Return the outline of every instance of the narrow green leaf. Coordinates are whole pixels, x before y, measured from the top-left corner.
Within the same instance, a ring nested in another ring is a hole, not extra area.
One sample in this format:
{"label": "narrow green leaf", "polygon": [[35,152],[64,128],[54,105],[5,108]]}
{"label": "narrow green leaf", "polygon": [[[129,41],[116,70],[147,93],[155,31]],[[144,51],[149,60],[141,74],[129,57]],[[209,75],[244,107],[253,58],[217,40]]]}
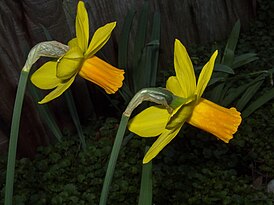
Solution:
{"label": "narrow green leaf", "polygon": [[[145,1],[139,18],[136,34],[134,43],[133,66],[132,65],[133,70],[132,75],[133,73],[133,78],[134,78],[142,73],[137,69],[141,59],[143,50],[145,45],[146,35],[148,19],[148,1]],[[139,89],[137,88],[139,87],[137,83],[133,79],[133,90],[135,94]]]}
{"label": "narrow green leaf", "polygon": [[243,54],[239,56],[235,57],[234,61],[232,65],[232,67],[233,69],[238,68],[251,62],[260,59],[256,56],[258,55],[254,53],[245,53],[247,54]]}
{"label": "narrow green leaf", "polygon": [[[49,109],[48,104],[44,104],[38,105],[40,104],[35,104],[41,116],[41,118],[45,123],[52,133],[56,138],[59,142],[61,142],[63,136],[61,131],[58,126],[54,117],[52,114],[51,110]],[[33,98],[35,102],[38,102],[42,97],[40,93],[30,82],[29,87],[29,89]]]}
{"label": "narrow green leaf", "polygon": [[152,55],[151,50],[149,45],[147,45],[143,50],[138,67],[135,68],[134,83],[135,86],[134,87],[135,91],[139,91],[141,89],[145,87],[150,87],[150,79],[151,65],[151,61]]}
{"label": "narrow green leaf", "polygon": [[80,138],[81,144],[84,151],[86,151],[86,147],[85,136],[84,136],[82,128],[80,122],[76,107],[74,101],[72,94],[69,88],[64,94],[65,96],[66,101],[68,105],[69,110],[72,118],[77,130],[79,138]]}
{"label": "narrow green leaf", "polygon": [[118,91],[124,100],[126,105],[127,104],[128,104],[131,99],[133,96],[133,94],[130,89],[128,85],[129,84],[124,83],[123,84],[122,88],[118,89],[120,90]]}
{"label": "narrow green leaf", "polygon": [[222,64],[215,64],[214,69],[214,71],[219,72],[221,72],[229,74],[235,74],[234,70],[230,67]]}
{"label": "narrow green leaf", "polygon": [[150,42],[146,44],[143,50],[141,58],[136,71],[137,76],[136,74],[134,77],[136,84],[135,82],[135,87],[136,91],[137,91],[145,87],[151,87],[155,86],[156,82],[157,72],[158,68],[158,64],[160,40],[160,16],[158,12],[157,11],[154,15],[153,20],[151,40]]}
{"label": "narrow green leaf", "polygon": [[223,90],[225,85],[225,83],[223,82],[214,87],[211,91],[211,97],[210,97],[213,102],[218,103],[221,101],[221,98],[223,94]]}
{"label": "narrow green leaf", "polygon": [[246,84],[244,85],[243,85],[237,88],[231,88],[228,92],[227,96],[223,99],[222,105],[226,107],[228,106],[237,99],[238,99],[240,95],[242,95],[246,89],[250,86],[250,84]]}
{"label": "narrow green leaf", "polygon": [[[153,190],[152,183],[152,161],[148,162],[150,163],[144,164],[143,165],[142,170],[141,185],[140,189],[139,200],[138,205],[151,205],[152,203],[152,188]],[[149,148],[147,145],[146,148],[146,152],[147,152]]]}
{"label": "narrow green leaf", "polygon": [[[158,56],[159,42],[155,40],[146,45],[143,51],[140,63],[137,68],[139,74],[134,76],[135,80],[135,90],[139,90],[145,87],[151,87],[156,86],[151,83],[155,84],[157,72],[158,60]],[[152,81],[153,78],[153,83]]]}
{"label": "narrow green leaf", "polygon": [[[235,87],[231,87],[227,92],[227,94],[224,98],[222,105],[226,107],[230,105],[240,97],[248,88],[252,86],[258,82],[262,80],[264,80],[265,77],[262,75],[252,81],[246,84],[240,86],[236,88]],[[233,79],[232,84],[235,82]]]}
{"label": "narrow green leaf", "polygon": [[228,39],[224,52],[222,60],[222,64],[224,64],[228,66],[231,66],[234,60],[234,56],[235,50],[237,45],[240,32],[240,29],[241,25],[239,19],[235,24]]}
{"label": "narrow green leaf", "polygon": [[216,83],[220,82],[224,82],[225,80],[225,78],[223,77],[212,77],[209,81],[208,85],[206,86],[210,86]]}
{"label": "narrow green leaf", "polygon": [[244,110],[242,113],[242,117],[245,118],[252,114],[255,111],[266,103],[270,100],[274,98],[274,88],[272,88],[272,89],[268,91],[257,99],[252,103],[245,109]]}
{"label": "narrow green leaf", "polygon": [[124,23],[119,37],[118,46],[118,67],[126,70],[127,72],[128,66],[128,46],[130,33],[133,19],[135,15],[135,11],[132,9],[130,10],[129,10],[124,21]]}
{"label": "narrow green leaf", "polygon": [[160,45],[160,20],[160,14],[159,12],[155,12],[154,14],[153,21],[152,34],[151,39],[152,43],[153,41],[156,42],[151,48],[152,56],[151,61],[151,68],[150,85],[151,87],[155,87],[156,86],[156,82],[158,66],[159,53]]}
{"label": "narrow green leaf", "polygon": [[232,66],[234,59],[234,55],[235,57],[234,51],[233,51],[230,49],[226,48],[226,50],[225,50],[223,59],[222,64],[225,65],[226,65],[230,67]]}
{"label": "narrow green leaf", "polygon": [[[245,92],[239,100],[236,105],[236,108],[240,111],[242,111],[247,104],[248,104],[251,99],[256,93],[259,89],[263,83],[264,81],[264,79],[257,81],[256,83],[251,86],[247,88]],[[259,78],[261,78],[261,76],[256,77]]]}
{"label": "narrow green leaf", "polygon": [[132,74],[132,67],[128,65],[129,58],[128,57],[128,52],[129,38],[132,24],[134,16],[135,16],[135,12],[133,9],[129,10],[124,21],[124,23],[119,37],[118,46],[118,67],[124,69],[125,71],[125,77],[124,81],[123,86],[119,91],[127,104],[133,96],[135,94],[130,91],[130,88],[133,81]]}

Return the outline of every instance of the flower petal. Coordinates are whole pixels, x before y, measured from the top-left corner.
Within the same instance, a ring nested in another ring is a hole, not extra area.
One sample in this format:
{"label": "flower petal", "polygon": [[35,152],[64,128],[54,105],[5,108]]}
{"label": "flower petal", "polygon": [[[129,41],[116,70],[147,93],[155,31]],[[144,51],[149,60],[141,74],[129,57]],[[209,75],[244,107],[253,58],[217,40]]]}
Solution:
{"label": "flower petal", "polygon": [[211,77],[213,71],[215,60],[218,54],[218,53],[217,49],[213,54],[210,59],[203,68],[199,76],[198,82],[197,85],[196,93],[197,95],[197,99],[199,99],[202,95]]}
{"label": "flower petal", "polygon": [[180,130],[182,126],[180,126],[173,130],[164,130],[164,131],[153,144],[148,151],[145,156],[143,160],[143,162],[144,164],[150,162],[167,144],[169,144],[172,139],[176,137],[176,136]]}
{"label": "flower petal", "polygon": [[237,130],[242,120],[239,112],[234,108],[227,109],[203,98],[201,98],[198,104],[194,108],[191,117],[186,121],[190,124],[214,135],[223,141],[227,143],[233,138],[233,135]]}
{"label": "flower petal", "polygon": [[188,97],[194,94],[194,93],[196,89],[196,79],[192,63],[190,58],[186,50],[186,49],[181,42],[177,39],[175,40],[174,57],[174,64],[175,68],[176,76],[180,84],[182,89],[182,93],[181,97]]}
{"label": "flower petal", "polygon": [[52,91],[39,102],[39,104],[43,104],[48,102],[58,97],[64,92],[68,89],[73,82],[76,76],[76,75],[74,76],[66,82],[65,83],[61,83]]}
{"label": "flower petal", "polygon": [[57,69],[56,73],[57,77],[61,79],[62,80],[66,80],[70,78],[74,75],[79,72],[81,64],[82,64],[83,56],[82,52],[80,48],[76,46],[77,47],[71,47],[67,53],[62,57],[57,61],[59,61],[57,64]]}
{"label": "flower petal", "polygon": [[85,5],[83,1],[79,1],[77,9],[76,22],[76,26],[75,24],[76,30],[76,35],[78,42],[79,47],[83,50],[81,51],[86,51],[87,47],[88,47],[89,33],[89,22],[88,15],[86,10]]}
{"label": "flower petal", "polygon": [[175,95],[179,96],[183,96],[184,94],[183,92],[180,84],[177,77],[176,76],[172,76],[170,77],[169,77],[166,83],[166,88],[170,91]]}
{"label": "flower petal", "polygon": [[52,89],[56,87],[60,82],[61,84],[61,80],[56,77],[56,72],[57,62],[55,61],[49,61],[43,65],[37,70],[32,74],[31,79],[32,83],[36,86],[41,89]]}
{"label": "flower petal", "polygon": [[70,48],[73,47],[78,46],[78,42],[77,38],[75,38],[71,39],[68,43],[68,45]]}
{"label": "flower petal", "polygon": [[94,34],[92,38],[88,48],[85,53],[85,57],[88,58],[92,56],[104,46],[110,37],[112,31],[115,27],[116,26],[116,22],[111,22],[113,23],[109,23],[97,29]]}
{"label": "flower petal", "polygon": [[122,88],[122,82],[124,79],[124,70],[118,69],[99,58],[95,56],[85,60],[83,64],[79,73],[80,76],[98,85],[103,88],[106,92],[106,93],[111,94],[115,93],[121,86]]}
{"label": "flower petal", "polygon": [[132,132],[133,132],[142,137],[152,137],[160,135],[163,132],[170,114],[168,112],[163,106],[151,106],[140,113],[130,120],[129,123],[128,129]]}

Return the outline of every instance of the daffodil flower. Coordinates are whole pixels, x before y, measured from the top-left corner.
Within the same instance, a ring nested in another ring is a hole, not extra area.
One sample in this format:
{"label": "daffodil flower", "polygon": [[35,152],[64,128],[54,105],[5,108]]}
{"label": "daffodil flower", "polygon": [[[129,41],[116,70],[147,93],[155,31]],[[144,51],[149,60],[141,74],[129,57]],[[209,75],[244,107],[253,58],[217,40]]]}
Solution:
{"label": "daffodil flower", "polygon": [[239,112],[234,108],[227,109],[201,97],[211,77],[218,51],[214,52],[210,59],[203,68],[201,72],[197,83],[192,63],[188,54],[185,48],[178,39],[175,40],[174,57],[174,63],[176,75],[169,77],[165,87],[175,95],[184,99],[188,99],[181,102],[185,102],[176,108],[171,114],[162,106],[152,106],[146,109],[134,117],[129,123],[129,130],[142,137],[154,137],[159,135],[158,139],[153,144],[146,154],[143,160],[143,164],[150,161],[176,136],[185,122],[213,134],[218,138],[227,143],[233,138],[233,135],[237,130],[241,122],[241,117]]}
{"label": "daffodil flower", "polygon": [[96,30],[90,42],[89,41],[89,26],[88,15],[83,1],[79,1],[77,9],[76,24],[76,37],[68,42],[69,49],[65,54],[56,61],[49,61],[42,66],[32,75],[31,79],[32,83],[41,89],[54,89],[38,103],[40,104],[48,102],[58,97],[67,89],[68,89],[75,79],[78,73],[82,77],[100,86],[109,94],[115,93],[122,85],[122,82],[124,78],[124,71],[116,68],[99,58],[95,56],[96,52],[100,50],[106,43],[110,37],[112,30],[116,27],[116,22],[109,23]]}

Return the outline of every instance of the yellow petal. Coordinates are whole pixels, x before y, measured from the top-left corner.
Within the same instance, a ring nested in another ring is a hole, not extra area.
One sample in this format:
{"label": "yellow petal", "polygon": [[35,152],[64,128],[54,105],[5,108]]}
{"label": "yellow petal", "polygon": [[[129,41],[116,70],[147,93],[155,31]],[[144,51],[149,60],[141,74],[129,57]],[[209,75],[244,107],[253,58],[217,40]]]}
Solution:
{"label": "yellow petal", "polygon": [[122,82],[124,79],[124,70],[118,69],[109,64],[101,59],[95,56],[85,60],[83,64],[79,73],[80,76],[98,85],[103,88],[106,92],[106,93],[111,94],[115,93],[121,86],[122,88]]}
{"label": "yellow petal", "polygon": [[61,84],[61,80],[56,77],[56,70],[57,62],[53,61],[49,61],[40,67],[39,69],[35,71],[31,77],[31,80],[34,85],[41,89],[52,89],[56,87],[60,82]]}
{"label": "yellow petal", "polygon": [[47,103],[48,102],[58,97],[64,92],[68,89],[73,82],[75,78],[76,75],[74,76],[66,82],[65,83],[61,83],[52,91],[39,102],[39,104]]}
{"label": "yellow petal", "polygon": [[213,71],[215,60],[218,54],[218,53],[217,49],[213,54],[210,59],[203,68],[199,76],[197,87],[196,93],[197,95],[198,100],[202,95],[211,77]]}
{"label": "yellow petal", "polygon": [[83,55],[81,49],[78,47],[71,47],[67,53],[62,57],[57,61],[59,61],[57,64],[57,69],[56,73],[57,77],[61,79],[62,80],[66,80],[70,78],[74,75],[79,72],[81,65],[83,61]]}
{"label": "yellow petal", "polygon": [[79,1],[77,9],[76,22],[76,26],[75,24],[76,30],[76,35],[78,42],[78,46],[83,50],[81,51],[86,51],[87,47],[88,47],[89,33],[89,21],[87,12],[83,1]]}
{"label": "yellow petal", "polygon": [[188,97],[194,94],[196,89],[196,79],[192,63],[190,58],[185,48],[180,41],[176,39],[175,41],[174,56],[174,64],[175,68],[176,76],[181,86],[183,94],[181,97]]}
{"label": "yellow petal", "polygon": [[77,38],[75,38],[71,39],[68,43],[68,45],[71,49],[71,47],[75,47],[78,46],[78,42]]}
{"label": "yellow petal", "polygon": [[164,130],[168,119],[169,118],[169,114],[167,110],[162,106],[151,106],[140,113],[130,120],[129,123],[128,129],[132,132],[142,137],[152,137],[160,135]]}
{"label": "yellow petal", "polygon": [[223,141],[227,143],[233,138],[233,135],[237,130],[242,120],[239,112],[234,108],[227,109],[212,102],[205,99],[201,98],[198,104],[194,108],[191,117],[186,121],[190,124],[214,135]]}
{"label": "yellow petal", "polygon": [[170,77],[169,77],[166,83],[166,88],[170,91],[175,95],[180,96],[182,97],[184,94],[182,90],[182,89],[177,77],[176,76],[172,76]]}
{"label": "yellow petal", "polygon": [[147,163],[151,161],[167,144],[169,144],[172,139],[176,137],[176,136],[180,130],[182,126],[179,127],[173,130],[164,130],[164,131],[153,144],[148,151],[145,156],[143,160],[143,163]]}
{"label": "yellow petal", "polygon": [[109,23],[97,29],[94,34],[92,38],[88,48],[85,54],[85,57],[88,58],[92,56],[104,46],[109,39],[111,35],[112,30],[115,28],[116,24],[116,22],[111,22],[113,23]]}

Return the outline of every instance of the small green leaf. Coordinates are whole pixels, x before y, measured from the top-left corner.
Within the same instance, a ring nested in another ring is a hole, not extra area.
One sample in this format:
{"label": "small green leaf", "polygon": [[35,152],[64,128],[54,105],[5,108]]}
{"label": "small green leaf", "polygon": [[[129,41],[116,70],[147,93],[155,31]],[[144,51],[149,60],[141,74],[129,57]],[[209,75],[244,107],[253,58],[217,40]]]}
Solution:
{"label": "small green leaf", "polygon": [[247,107],[242,113],[242,117],[245,118],[249,116],[251,114],[256,110],[262,106],[270,100],[274,98],[274,88],[272,88],[272,89],[268,91],[264,94],[261,96]]}
{"label": "small green leaf", "polygon": [[223,90],[225,85],[225,83],[223,82],[219,84],[212,89],[212,91],[211,100],[216,103],[219,103],[221,100],[223,94]]}
{"label": "small green leaf", "polygon": [[234,70],[230,67],[226,65],[222,64],[215,64],[214,69],[214,71],[221,72],[229,74],[235,74]]}
{"label": "small green leaf", "polygon": [[236,105],[236,108],[240,111],[242,111],[244,108],[248,103],[251,99],[256,93],[259,89],[263,83],[264,82],[264,78],[262,79],[261,78],[262,76],[261,75],[257,77],[254,81],[256,81],[256,79],[261,79],[261,80],[258,81],[254,84],[246,89],[246,91],[239,100]]}
{"label": "small green leaf", "polygon": [[241,25],[239,19],[235,24],[228,39],[224,52],[224,54],[221,63],[226,65],[231,66],[234,60],[234,55],[235,51],[238,41],[240,30]]}
{"label": "small green leaf", "polygon": [[245,53],[247,54],[243,54],[239,56],[235,57],[234,61],[232,65],[232,67],[233,69],[238,68],[249,63],[258,59],[260,59],[256,56],[258,55],[254,53]]}

